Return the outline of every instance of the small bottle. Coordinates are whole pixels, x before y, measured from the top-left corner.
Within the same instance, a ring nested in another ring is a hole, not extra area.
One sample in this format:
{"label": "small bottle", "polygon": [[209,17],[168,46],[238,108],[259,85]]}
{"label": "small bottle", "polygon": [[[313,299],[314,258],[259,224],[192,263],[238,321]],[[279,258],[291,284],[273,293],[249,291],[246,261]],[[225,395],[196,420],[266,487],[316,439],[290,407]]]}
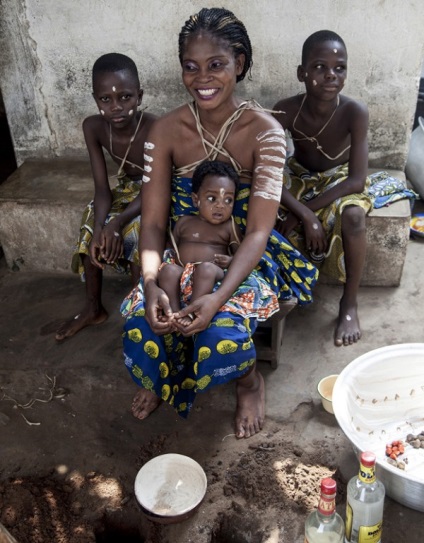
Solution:
{"label": "small bottle", "polygon": [[310,513],[307,518],[305,524],[305,543],[343,543],[345,529],[343,520],[340,515],[336,512],[335,502],[336,492],[336,482],[331,478],[326,478],[321,480],[321,494],[317,510]]}
{"label": "small bottle", "polygon": [[384,500],[385,496],[385,489],[383,483],[376,479],[375,472],[376,455],[372,452],[366,451],[361,454],[359,474],[350,480],[347,487],[346,526],[345,543],[381,543]]}

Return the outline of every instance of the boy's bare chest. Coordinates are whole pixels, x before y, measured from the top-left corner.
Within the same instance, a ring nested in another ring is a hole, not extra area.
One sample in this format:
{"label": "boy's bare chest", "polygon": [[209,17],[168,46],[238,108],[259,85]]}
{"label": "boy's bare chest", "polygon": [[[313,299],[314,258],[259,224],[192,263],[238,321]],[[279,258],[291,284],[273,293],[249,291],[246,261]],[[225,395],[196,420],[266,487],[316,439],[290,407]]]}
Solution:
{"label": "boy's bare chest", "polygon": [[207,222],[199,219],[196,217],[182,225],[180,232],[180,243],[200,243],[213,246],[222,245],[228,245],[230,241],[230,234],[227,223],[216,225]]}

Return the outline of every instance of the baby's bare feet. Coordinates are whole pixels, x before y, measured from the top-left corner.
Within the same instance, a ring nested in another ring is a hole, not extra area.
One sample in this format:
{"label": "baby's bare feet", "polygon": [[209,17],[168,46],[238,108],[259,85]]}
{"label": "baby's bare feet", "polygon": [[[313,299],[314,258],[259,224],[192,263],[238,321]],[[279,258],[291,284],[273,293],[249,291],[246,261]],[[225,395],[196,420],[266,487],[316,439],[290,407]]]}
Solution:
{"label": "baby's bare feet", "polygon": [[343,302],[343,297],[340,302],[339,314],[335,331],[334,342],[336,346],[349,346],[358,341],[361,337],[361,332],[356,304],[349,305]]}
{"label": "baby's bare feet", "polygon": [[87,326],[101,324],[108,319],[108,314],[102,306],[97,312],[87,309],[85,309],[80,313],[71,319],[63,323],[56,332],[55,339],[60,342],[67,338],[74,336],[79,331]]}
{"label": "baby's bare feet", "polygon": [[157,397],[154,393],[143,388],[141,388],[136,394],[133,400],[132,407],[132,412],[135,417],[141,420],[146,418],[159,406],[162,401],[161,398]]}
{"label": "baby's bare feet", "polygon": [[235,422],[235,431],[237,439],[251,437],[262,429],[265,417],[265,387],[262,375],[254,368],[250,374],[246,377],[239,379],[236,384],[237,404]]}

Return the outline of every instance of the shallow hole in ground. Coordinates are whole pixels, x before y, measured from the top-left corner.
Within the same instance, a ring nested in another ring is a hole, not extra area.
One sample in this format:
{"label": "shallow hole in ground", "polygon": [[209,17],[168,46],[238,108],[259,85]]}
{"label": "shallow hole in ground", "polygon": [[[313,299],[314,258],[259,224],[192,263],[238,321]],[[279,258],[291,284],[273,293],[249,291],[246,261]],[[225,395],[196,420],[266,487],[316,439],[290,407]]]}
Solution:
{"label": "shallow hole in ground", "polygon": [[115,516],[105,515],[96,527],[94,531],[96,543],[145,543],[145,538],[140,533],[139,528],[129,519],[127,519],[121,515],[117,517]]}
{"label": "shallow hole in ground", "polygon": [[231,515],[222,514],[219,518],[218,526],[213,530],[212,534],[211,543],[263,543],[264,534],[263,529],[260,528],[260,523],[256,518],[251,516],[251,511],[249,517],[243,515],[239,515],[235,513]]}

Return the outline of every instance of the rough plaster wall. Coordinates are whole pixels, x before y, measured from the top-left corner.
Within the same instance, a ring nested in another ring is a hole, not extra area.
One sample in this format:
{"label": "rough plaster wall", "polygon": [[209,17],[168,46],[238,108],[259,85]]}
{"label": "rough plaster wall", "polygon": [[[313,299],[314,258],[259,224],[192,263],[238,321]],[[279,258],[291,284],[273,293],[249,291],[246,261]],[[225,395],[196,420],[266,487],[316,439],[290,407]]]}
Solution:
{"label": "rough plaster wall", "polygon": [[91,66],[96,58],[106,52],[119,51],[132,57],[138,65],[145,90],[144,103],[152,111],[160,114],[186,100],[187,95],[181,84],[177,52],[177,34],[187,17],[201,8],[224,4],[243,20],[248,30],[254,49],[253,79],[239,84],[239,94],[244,97],[253,97],[266,107],[272,107],[278,99],[301,91],[302,87],[296,80],[296,70],[303,42],[308,35],[319,29],[328,28],[340,33],[347,45],[349,56],[349,76],[344,93],[367,102],[370,110],[370,164],[402,169],[405,162],[417,97],[417,92],[424,51],[423,35],[424,3],[418,0],[306,0],[299,2],[284,0],[230,0],[226,2],[174,0],[138,0],[85,2],[81,0],[0,0],[1,34],[0,82],[18,162],[30,157],[68,156],[86,154],[80,125],[84,117],[95,112],[94,103],[91,97]]}

